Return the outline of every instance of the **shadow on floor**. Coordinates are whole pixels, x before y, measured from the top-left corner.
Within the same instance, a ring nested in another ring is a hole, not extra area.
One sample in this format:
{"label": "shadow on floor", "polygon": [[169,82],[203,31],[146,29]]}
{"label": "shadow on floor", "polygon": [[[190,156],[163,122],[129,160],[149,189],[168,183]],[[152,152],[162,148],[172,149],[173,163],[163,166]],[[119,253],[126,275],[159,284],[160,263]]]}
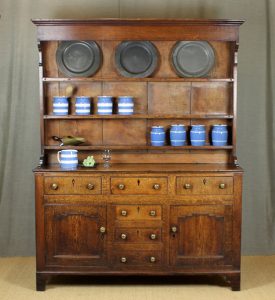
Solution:
{"label": "shadow on floor", "polygon": [[119,285],[129,285],[127,286],[136,285],[152,285],[156,286],[161,285],[206,285],[226,287],[229,287],[229,285],[222,277],[218,276],[186,276],[164,277],[152,277],[132,276],[124,277],[126,276],[116,277],[107,276],[105,277],[81,276],[55,276],[50,279],[47,285],[47,289],[55,288],[57,284],[68,285]]}

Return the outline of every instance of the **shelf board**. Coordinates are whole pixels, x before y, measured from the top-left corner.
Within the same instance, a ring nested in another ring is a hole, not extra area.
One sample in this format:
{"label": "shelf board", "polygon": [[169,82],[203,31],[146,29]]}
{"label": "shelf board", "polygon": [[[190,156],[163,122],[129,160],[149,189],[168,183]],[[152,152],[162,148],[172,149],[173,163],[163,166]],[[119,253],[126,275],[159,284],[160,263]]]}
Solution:
{"label": "shelf board", "polygon": [[107,149],[116,150],[166,150],[228,150],[233,149],[233,145],[221,146],[214,146],[210,145],[200,146],[190,146],[192,145],[184,146],[162,146],[158,147],[158,146],[136,145],[127,146],[123,145],[93,145],[95,146],[90,145],[88,146],[45,146],[44,149],[47,150],[58,150],[67,149],[88,150],[103,150]]}
{"label": "shelf board", "polygon": [[233,119],[234,117],[233,115],[217,114],[195,114],[175,115],[171,114],[163,115],[138,114],[130,115],[123,115],[114,114],[110,115],[67,115],[63,116],[51,115],[44,115],[44,119],[50,120],[48,119],[66,120],[66,119],[70,120],[87,119],[120,119]]}
{"label": "shelf board", "polygon": [[47,77],[43,77],[42,80],[44,82],[138,82],[191,82],[234,82],[234,78],[137,78],[105,78],[100,78],[92,77],[86,78],[82,77],[76,78],[67,78]]}

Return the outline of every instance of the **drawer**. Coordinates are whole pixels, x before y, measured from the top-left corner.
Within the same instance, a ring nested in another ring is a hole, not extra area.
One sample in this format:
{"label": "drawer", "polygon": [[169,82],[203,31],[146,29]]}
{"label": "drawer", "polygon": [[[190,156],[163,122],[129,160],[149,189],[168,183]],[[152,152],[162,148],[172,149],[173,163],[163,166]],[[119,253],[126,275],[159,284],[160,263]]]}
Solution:
{"label": "drawer", "polygon": [[62,194],[101,194],[102,184],[101,177],[84,176],[78,177],[63,177],[44,177],[44,190],[45,194],[55,195]]}
{"label": "drawer", "polygon": [[115,219],[121,221],[143,220],[161,220],[162,218],[162,209],[161,205],[114,205],[115,215]]}
{"label": "drawer", "polygon": [[123,251],[115,251],[110,254],[110,258],[112,265],[114,265],[124,267],[136,265],[134,266],[149,266],[147,267],[160,266],[162,263],[162,252],[160,251],[125,251],[121,250]]}
{"label": "drawer", "polygon": [[111,177],[111,194],[125,194],[130,195],[128,194],[137,195],[160,195],[167,194],[167,177],[132,177],[128,178],[122,177]]}
{"label": "drawer", "polygon": [[199,177],[192,176],[188,177],[177,177],[176,184],[176,193],[179,194],[186,195],[190,194],[195,195],[220,195],[233,194],[233,177],[228,176],[218,177],[219,176],[213,177]]}
{"label": "drawer", "polygon": [[162,241],[161,228],[117,228],[115,229],[114,238],[114,242],[129,243],[157,243]]}

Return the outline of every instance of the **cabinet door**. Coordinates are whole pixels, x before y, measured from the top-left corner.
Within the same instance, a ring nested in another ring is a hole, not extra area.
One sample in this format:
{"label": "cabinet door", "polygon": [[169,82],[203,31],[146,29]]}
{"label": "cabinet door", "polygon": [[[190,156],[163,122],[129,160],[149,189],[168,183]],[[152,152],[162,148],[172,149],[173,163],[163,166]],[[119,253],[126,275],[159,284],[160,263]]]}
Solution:
{"label": "cabinet door", "polygon": [[45,226],[46,246],[47,250],[46,261],[46,265],[79,266],[95,266],[104,264],[106,257],[105,249],[106,211],[106,207],[97,205],[89,206],[59,205],[45,207]]}
{"label": "cabinet door", "polygon": [[232,205],[216,205],[178,206],[174,206],[171,206],[170,215],[170,223],[171,227],[170,238],[170,264],[182,267],[201,267],[219,265],[231,265],[232,245]]}

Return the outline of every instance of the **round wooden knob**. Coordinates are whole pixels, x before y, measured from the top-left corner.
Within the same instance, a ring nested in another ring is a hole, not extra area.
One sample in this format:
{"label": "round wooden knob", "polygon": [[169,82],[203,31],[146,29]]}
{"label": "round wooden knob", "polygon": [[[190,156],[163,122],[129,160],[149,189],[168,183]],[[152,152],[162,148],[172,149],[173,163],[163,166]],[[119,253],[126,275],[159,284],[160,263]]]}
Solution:
{"label": "round wooden knob", "polygon": [[191,189],[192,188],[191,184],[187,183],[185,185],[184,183],[184,188],[187,189]]}
{"label": "round wooden knob", "polygon": [[154,184],[153,187],[153,189],[158,190],[160,189],[160,184]]}
{"label": "round wooden knob", "polygon": [[88,184],[87,185],[87,189],[92,190],[94,189],[94,185],[90,183]]}
{"label": "round wooden knob", "polygon": [[127,238],[127,234],[123,233],[120,235],[121,239],[126,240]]}
{"label": "round wooden knob", "polygon": [[126,263],[127,262],[127,258],[125,257],[121,257],[120,261],[123,263]]}
{"label": "round wooden knob", "polygon": [[176,226],[172,226],[171,229],[172,232],[175,233],[177,232],[177,227]]}
{"label": "round wooden knob", "polygon": [[58,188],[58,184],[54,183],[51,185],[51,189],[53,190],[57,190]]}
{"label": "round wooden knob", "polygon": [[156,216],[156,211],[155,210],[151,210],[149,213],[150,216]]}
{"label": "round wooden knob", "polygon": [[126,210],[122,210],[121,213],[122,216],[127,216],[127,211]]}
{"label": "round wooden knob", "polygon": [[153,233],[151,235],[150,233],[150,238],[151,240],[155,240],[157,237],[157,235]]}
{"label": "round wooden knob", "polygon": [[100,227],[100,232],[103,233],[105,233],[106,232],[106,228],[103,226]]}
{"label": "round wooden knob", "polygon": [[153,256],[150,257],[150,262],[153,263],[155,263],[156,262],[156,258]]}
{"label": "round wooden knob", "polygon": [[123,190],[125,189],[125,185],[123,184],[119,184],[118,187],[118,189]]}
{"label": "round wooden knob", "polygon": [[220,183],[219,186],[220,189],[225,189],[226,186],[225,183]]}

